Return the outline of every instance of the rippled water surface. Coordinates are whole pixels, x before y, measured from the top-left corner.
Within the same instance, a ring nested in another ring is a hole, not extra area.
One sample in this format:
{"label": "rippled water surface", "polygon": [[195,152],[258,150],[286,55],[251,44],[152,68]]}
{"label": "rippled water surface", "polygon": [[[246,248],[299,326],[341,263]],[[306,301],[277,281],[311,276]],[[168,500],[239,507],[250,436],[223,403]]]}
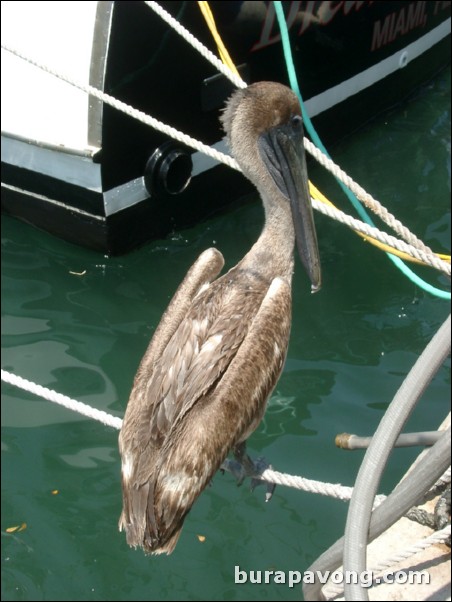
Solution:
{"label": "rippled water surface", "polygon": [[[279,486],[271,503],[265,505],[263,487],[251,494],[247,484],[237,489],[231,476],[218,474],[190,512],[174,555],[151,558],[129,549],[116,527],[121,505],[117,432],[10,386],[2,384],[2,598],[6,600],[300,600],[300,590],[282,585],[234,585],[234,565],[246,570],[303,570],[343,532],[346,504]],[[449,312],[449,303],[428,295],[401,275],[382,253],[344,227],[318,215],[317,220],[324,275],[323,291],[313,296],[298,262],[295,275],[292,337],[285,370],[270,401],[267,416],[248,444],[253,455],[264,455],[278,470],[311,478],[352,485],[363,453],[339,451],[334,445],[335,434],[345,431],[371,435],[411,366]],[[10,218],[2,218],[2,368],[118,416],[122,417],[137,365],[172,294],[198,253],[213,244],[222,251],[230,267],[246,252],[260,232],[263,215],[258,200],[120,258],[110,258],[72,246]],[[331,150],[335,160],[436,251],[450,253],[450,70],[424,89],[416,98]],[[409,429],[434,430],[445,416],[450,397],[450,364],[440,371],[410,419]],[[417,450],[395,450],[380,489],[387,493],[404,472]],[[323,169],[311,163],[310,177],[340,208],[348,205]],[[433,285],[446,289],[447,281],[431,269],[414,268]],[[6,529],[25,523],[25,529],[11,533]]]}

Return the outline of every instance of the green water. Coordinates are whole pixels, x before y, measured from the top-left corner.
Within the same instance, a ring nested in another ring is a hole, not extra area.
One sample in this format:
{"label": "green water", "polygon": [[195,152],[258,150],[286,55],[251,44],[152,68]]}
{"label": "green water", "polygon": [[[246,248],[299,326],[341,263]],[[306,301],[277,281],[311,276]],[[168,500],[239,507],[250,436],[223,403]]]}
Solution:
{"label": "green water", "polygon": [[[279,486],[271,503],[265,505],[263,487],[251,494],[247,484],[237,489],[230,475],[217,475],[190,512],[174,555],[148,558],[128,547],[116,527],[121,505],[117,432],[9,386],[2,384],[2,600],[300,600],[300,589],[274,584],[234,584],[234,565],[246,570],[303,570],[343,532],[347,508],[345,503]],[[312,296],[300,265],[296,264],[292,337],[285,370],[271,399],[265,419],[248,444],[253,455],[264,455],[280,471],[352,486],[363,453],[336,450],[333,436],[344,431],[371,435],[411,366],[449,312],[449,303],[430,297],[399,274],[386,257],[344,227],[317,215],[324,283],[322,291]],[[122,416],[137,365],[169,299],[192,262],[203,249],[214,245],[224,253],[228,267],[234,264],[256,240],[263,222],[258,199],[163,241],[157,241],[125,257],[110,259],[68,244],[7,217],[2,219],[2,368],[113,414]],[[437,252],[450,252],[450,70],[406,104],[332,150],[334,159]],[[410,419],[409,429],[434,430],[447,414],[450,396],[450,367],[444,365]],[[406,469],[418,450],[395,450],[380,490],[387,493]],[[311,163],[310,178],[343,209],[347,205],[323,169]],[[445,288],[448,282],[434,270],[416,268],[430,283]],[[10,534],[6,529],[26,522],[26,529]]]}

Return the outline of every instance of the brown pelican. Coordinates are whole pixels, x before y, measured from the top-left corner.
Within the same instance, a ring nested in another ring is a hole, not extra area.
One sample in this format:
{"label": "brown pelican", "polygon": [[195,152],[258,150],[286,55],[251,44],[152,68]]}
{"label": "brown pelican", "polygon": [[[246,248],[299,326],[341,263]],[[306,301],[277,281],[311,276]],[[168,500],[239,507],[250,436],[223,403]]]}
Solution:
{"label": "brown pelican", "polygon": [[122,467],[123,509],[119,522],[119,530],[125,530],[129,546],[140,546],[149,554],[171,553],[177,543],[186,515],[231,450],[244,457],[244,443],[262,419],[268,398],[281,373],[287,350],[291,320],[291,285],[295,239],[314,291],[320,287],[320,266],[310,198],[308,193],[302,122],[299,104],[293,92],[280,83],[260,82],[234,93],[227,104],[222,119],[231,151],[245,174],[260,192],[265,210],[265,226],[257,242],[237,265],[217,279],[224,263],[222,254],[214,248],[204,251],[188,272],[163,316],[138,369],[126,411],[119,439]]}

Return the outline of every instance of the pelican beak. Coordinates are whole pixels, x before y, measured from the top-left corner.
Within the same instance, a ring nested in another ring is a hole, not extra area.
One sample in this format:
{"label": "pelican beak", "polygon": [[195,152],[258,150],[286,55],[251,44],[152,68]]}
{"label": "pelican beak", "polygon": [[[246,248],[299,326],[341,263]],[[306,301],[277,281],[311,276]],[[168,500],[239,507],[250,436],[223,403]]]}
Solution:
{"label": "pelican beak", "polygon": [[311,282],[311,292],[317,292],[321,287],[321,273],[319,253],[310,194],[309,195],[307,168],[303,140],[303,130],[301,117],[297,115],[292,117],[289,123],[275,127],[262,134],[259,140],[259,149],[262,157],[275,183],[281,192],[290,202],[292,216],[299,255]]}

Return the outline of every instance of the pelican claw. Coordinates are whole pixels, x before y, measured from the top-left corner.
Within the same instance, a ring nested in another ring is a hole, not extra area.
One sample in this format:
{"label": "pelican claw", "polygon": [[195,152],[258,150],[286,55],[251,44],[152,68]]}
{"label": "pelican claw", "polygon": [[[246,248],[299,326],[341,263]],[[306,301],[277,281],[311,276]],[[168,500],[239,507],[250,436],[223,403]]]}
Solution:
{"label": "pelican claw", "polygon": [[272,498],[276,485],[262,480],[259,476],[267,469],[272,469],[272,467],[262,456],[254,461],[245,453],[235,453],[236,460],[227,458],[220,467],[221,472],[224,474],[225,471],[229,472],[237,479],[237,486],[241,486],[247,477],[251,477],[251,484],[250,486],[252,493],[258,485],[266,485],[265,501],[268,502]]}

